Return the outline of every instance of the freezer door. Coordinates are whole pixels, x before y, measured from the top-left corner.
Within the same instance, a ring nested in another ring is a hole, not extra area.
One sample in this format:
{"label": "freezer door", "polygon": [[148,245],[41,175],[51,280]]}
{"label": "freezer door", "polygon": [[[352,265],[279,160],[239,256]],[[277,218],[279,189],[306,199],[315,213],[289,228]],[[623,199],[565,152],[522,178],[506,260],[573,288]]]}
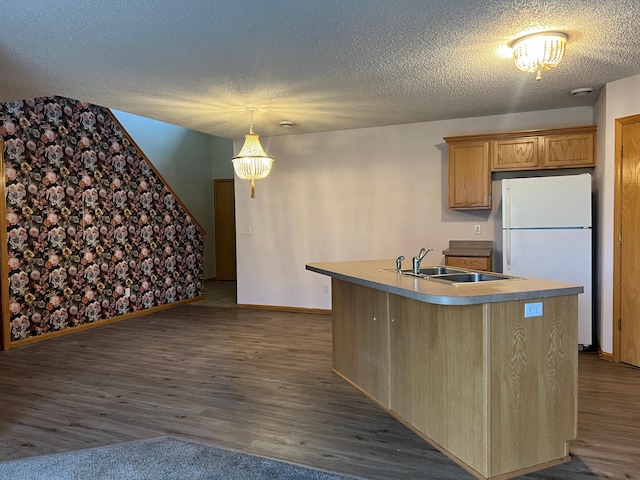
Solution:
{"label": "freezer door", "polygon": [[533,230],[503,230],[503,272],[512,275],[577,284],[584,286],[584,293],[578,296],[578,308],[579,320],[578,343],[584,345],[592,345],[592,229],[556,229],[544,230],[537,229]]}
{"label": "freezer door", "polygon": [[504,228],[543,228],[566,227],[590,227],[592,223],[591,214],[591,174],[586,174],[512,179],[502,180],[502,216]]}

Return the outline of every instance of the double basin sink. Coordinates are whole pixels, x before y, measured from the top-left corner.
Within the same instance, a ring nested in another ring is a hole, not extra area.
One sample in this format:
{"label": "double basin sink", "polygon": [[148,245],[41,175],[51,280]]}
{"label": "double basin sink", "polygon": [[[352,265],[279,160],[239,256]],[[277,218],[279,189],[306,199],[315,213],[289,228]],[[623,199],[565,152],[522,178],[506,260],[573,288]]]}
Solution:
{"label": "double basin sink", "polygon": [[468,270],[460,268],[454,268],[443,266],[431,266],[420,268],[418,273],[414,273],[412,269],[403,269],[399,271],[395,269],[385,269],[384,271],[403,275],[416,277],[448,284],[474,283],[491,281],[508,280],[519,278],[508,275],[492,272],[481,272],[472,270]]}

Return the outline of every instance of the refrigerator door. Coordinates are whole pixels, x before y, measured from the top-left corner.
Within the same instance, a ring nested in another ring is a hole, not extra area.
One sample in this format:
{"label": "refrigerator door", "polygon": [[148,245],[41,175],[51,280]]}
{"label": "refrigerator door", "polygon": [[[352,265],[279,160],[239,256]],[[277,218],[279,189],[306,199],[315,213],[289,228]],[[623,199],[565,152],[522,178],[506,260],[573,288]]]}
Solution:
{"label": "refrigerator door", "polygon": [[534,229],[532,230],[503,230],[503,269],[505,274],[577,284],[584,286],[584,293],[578,296],[578,343],[584,345],[592,345],[592,229]]}
{"label": "refrigerator door", "polygon": [[590,227],[592,223],[591,216],[591,174],[586,174],[560,176],[508,179],[502,180],[502,210],[503,228],[545,228],[568,227]]}

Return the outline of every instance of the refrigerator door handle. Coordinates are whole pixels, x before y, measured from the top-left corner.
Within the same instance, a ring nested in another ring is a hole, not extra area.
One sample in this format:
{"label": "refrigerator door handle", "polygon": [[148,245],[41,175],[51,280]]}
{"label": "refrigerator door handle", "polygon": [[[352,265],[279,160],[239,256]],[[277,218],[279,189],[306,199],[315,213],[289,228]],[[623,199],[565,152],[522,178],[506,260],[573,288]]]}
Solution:
{"label": "refrigerator door handle", "polygon": [[512,230],[509,229],[505,230],[505,236],[506,262],[506,270],[511,270],[511,231]]}
{"label": "refrigerator door handle", "polygon": [[504,197],[503,201],[505,202],[505,207],[504,211],[505,213],[505,217],[503,220],[504,224],[504,228],[511,229],[511,203],[510,186],[507,180],[504,192]]}
{"label": "refrigerator door handle", "polygon": [[505,217],[503,221],[505,225],[505,245],[504,247],[506,251],[506,270],[511,270],[511,199],[510,192],[509,183],[507,180],[506,185],[504,198],[505,206]]}

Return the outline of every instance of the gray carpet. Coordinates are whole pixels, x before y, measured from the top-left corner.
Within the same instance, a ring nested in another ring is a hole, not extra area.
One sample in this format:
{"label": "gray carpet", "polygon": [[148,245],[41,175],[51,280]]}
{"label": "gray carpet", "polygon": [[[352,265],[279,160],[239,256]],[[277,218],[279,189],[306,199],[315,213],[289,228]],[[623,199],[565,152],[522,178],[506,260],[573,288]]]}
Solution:
{"label": "gray carpet", "polygon": [[215,479],[236,480],[258,480],[267,479],[290,480],[346,480],[355,478],[312,469],[280,461],[223,449],[170,437],[161,437],[109,446],[10,461],[0,462],[0,479],[23,480],[211,480]]}

